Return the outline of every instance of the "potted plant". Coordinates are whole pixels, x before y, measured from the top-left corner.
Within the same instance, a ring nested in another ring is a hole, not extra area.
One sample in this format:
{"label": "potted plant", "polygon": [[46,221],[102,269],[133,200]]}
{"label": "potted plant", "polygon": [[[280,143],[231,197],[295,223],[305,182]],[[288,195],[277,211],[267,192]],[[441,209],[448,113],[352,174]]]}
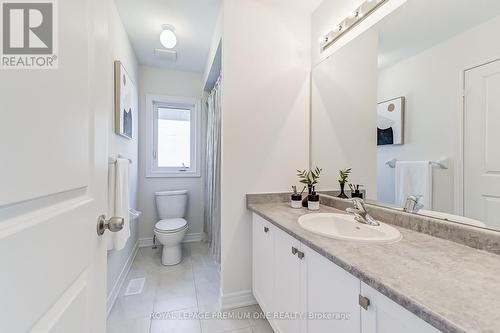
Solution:
{"label": "potted plant", "polygon": [[292,188],[293,192],[291,196],[291,207],[294,208],[301,208],[302,206],[302,194],[305,188],[306,188],[304,185],[304,189],[303,187],[302,192],[298,193],[297,188],[298,187],[294,185]]}
{"label": "potted plant", "polygon": [[[316,167],[315,169],[311,170],[297,170],[297,174],[299,178],[301,183],[306,185],[308,189],[308,194],[311,194],[313,186],[317,184],[322,170],[321,168]],[[302,206],[304,207],[308,207],[308,197],[306,196],[302,201]]]}
{"label": "potted plant", "polygon": [[345,185],[348,181],[349,176],[351,172],[351,168],[347,168],[349,169],[339,170],[339,177],[338,181],[340,186],[341,193],[337,197],[346,199],[349,197],[345,194],[344,189]]}

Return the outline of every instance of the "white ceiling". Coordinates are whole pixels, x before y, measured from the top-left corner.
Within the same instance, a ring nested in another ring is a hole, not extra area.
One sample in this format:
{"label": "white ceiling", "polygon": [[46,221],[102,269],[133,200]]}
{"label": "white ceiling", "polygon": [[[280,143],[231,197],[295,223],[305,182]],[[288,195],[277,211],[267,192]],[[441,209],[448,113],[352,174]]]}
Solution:
{"label": "white ceiling", "polygon": [[[140,64],[157,67],[186,71],[203,72],[205,67],[220,7],[220,0],[115,0],[121,18]],[[158,58],[154,53],[154,48],[162,48],[159,39],[162,24],[168,24],[174,26],[178,41],[174,49],[177,53],[177,61],[174,62]]]}
{"label": "white ceiling", "polygon": [[395,12],[384,19],[377,27],[380,33],[379,48],[379,66],[382,68],[416,54],[439,43],[486,21],[500,15],[500,0],[408,0],[408,2]]}

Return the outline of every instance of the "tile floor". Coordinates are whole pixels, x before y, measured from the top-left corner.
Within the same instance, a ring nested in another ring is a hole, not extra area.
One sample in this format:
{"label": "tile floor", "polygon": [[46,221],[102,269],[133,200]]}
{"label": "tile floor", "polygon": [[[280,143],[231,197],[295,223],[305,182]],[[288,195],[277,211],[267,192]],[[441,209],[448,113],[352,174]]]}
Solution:
{"label": "tile floor", "polygon": [[[107,333],[230,333],[273,333],[272,329],[265,319],[254,319],[261,310],[257,305],[231,311],[228,315],[239,316],[239,319],[197,318],[188,317],[192,314],[200,313],[205,314],[218,313],[218,300],[220,280],[219,267],[210,254],[207,245],[203,243],[189,243],[184,245],[184,259],[179,265],[168,267],[161,265],[161,247],[155,250],[148,247],[140,249],[135,259],[117,300],[108,318]],[[124,292],[129,280],[137,277],[145,277],[146,281],[142,293],[138,295],[124,296]]]}

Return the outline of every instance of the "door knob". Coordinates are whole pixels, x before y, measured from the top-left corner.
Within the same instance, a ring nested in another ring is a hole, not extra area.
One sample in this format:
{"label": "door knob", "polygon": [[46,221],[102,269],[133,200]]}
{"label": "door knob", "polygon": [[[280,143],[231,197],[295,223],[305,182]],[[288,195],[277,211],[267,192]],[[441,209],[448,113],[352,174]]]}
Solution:
{"label": "door knob", "polygon": [[103,235],[106,229],[107,229],[112,232],[117,232],[123,229],[124,222],[124,218],[120,217],[112,217],[108,220],[106,220],[106,216],[101,214],[98,218],[97,225],[97,234],[99,235]]}

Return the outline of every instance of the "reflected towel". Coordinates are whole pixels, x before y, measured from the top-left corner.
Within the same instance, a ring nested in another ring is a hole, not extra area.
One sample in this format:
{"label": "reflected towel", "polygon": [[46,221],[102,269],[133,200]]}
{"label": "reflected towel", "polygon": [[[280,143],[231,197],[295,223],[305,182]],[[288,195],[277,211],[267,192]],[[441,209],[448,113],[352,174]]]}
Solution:
{"label": "reflected towel", "polygon": [[407,197],[411,195],[422,196],[420,203],[424,205],[424,209],[432,210],[432,171],[433,169],[429,161],[397,161],[395,171],[395,204],[400,207],[404,207]]}
{"label": "reflected towel", "polygon": [[115,164],[109,168],[108,175],[108,213],[107,218],[115,216],[124,218],[124,225],[121,231],[114,233],[106,231],[107,243],[108,250],[120,250],[124,248],[130,235],[129,197],[129,160],[127,159],[118,158]]}

